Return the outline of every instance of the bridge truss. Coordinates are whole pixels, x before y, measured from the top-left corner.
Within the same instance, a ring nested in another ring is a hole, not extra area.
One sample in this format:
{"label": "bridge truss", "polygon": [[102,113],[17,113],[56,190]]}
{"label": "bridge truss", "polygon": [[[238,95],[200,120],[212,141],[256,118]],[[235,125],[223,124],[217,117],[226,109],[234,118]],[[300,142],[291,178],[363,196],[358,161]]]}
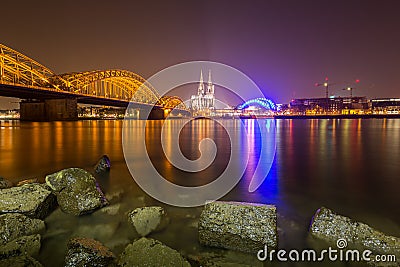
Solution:
{"label": "bridge truss", "polygon": [[139,75],[129,71],[123,70],[102,70],[68,73],[58,75],[46,67],[32,59],[0,43],[0,83],[14,86],[39,89],[52,92],[69,93],[73,96],[91,97],[128,102],[132,101],[141,104],[153,104],[165,108],[174,108],[176,107],[187,110],[181,98],[168,96],[161,97],[152,85]]}

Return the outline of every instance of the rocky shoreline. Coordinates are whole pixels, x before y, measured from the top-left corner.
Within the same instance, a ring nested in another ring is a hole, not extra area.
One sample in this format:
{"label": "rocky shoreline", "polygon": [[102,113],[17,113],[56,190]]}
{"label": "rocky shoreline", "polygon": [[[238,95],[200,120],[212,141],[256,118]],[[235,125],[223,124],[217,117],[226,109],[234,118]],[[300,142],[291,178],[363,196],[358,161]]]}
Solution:
{"label": "rocky shoreline", "polygon": [[[86,237],[77,232],[68,241],[65,248],[64,266],[238,266],[263,266],[264,262],[256,260],[255,254],[266,247],[270,250],[279,248],[279,227],[277,219],[278,212],[275,206],[266,204],[216,201],[207,204],[202,208],[200,216],[193,218],[191,226],[198,232],[198,240],[201,246],[218,248],[218,252],[201,252],[194,254],[178,251],[154,238],[154,234],[167,231],[171,226],[171,219],[163,207],[142,205],[127,212],[125,216],[135,238],[126,240],[122,252],[116,255],[112,249],[94,238]],[[92,173],[79,168],[69,168],[46,176],[45,183],[40,183],[35,179],[27,180],[15,185],[0,176],[0,266],[47,266],[45,262],[39,262],[38,258],[41,248],[43,236],[62,233],[67,230],[60,226],[59,233],[49,232],[46,228],[45,219],[55,212],[84,219],[89,213],[104,213],[112,217],[120,212],[119,198],[121,193],[104,194],[95,176],[108,173],[111,167],[110,159],[104,155],[96,165]],[[375,262],[367,262],[371,266],[400,266],[400,238],[386,235],[365,224],[338,214],[322,206],[311,219],[308,238],[321,240],[335,247],[337,239],[345,239],[351,248],[368,249],[377,254],[382,253],[397,255],[397,261],[383,265]],[[84,232],[92,231],[104,234],[106,228],[100,225],[80,230]],[[117,224],[108,226],[114,229],[111,234],[118,228]]]}

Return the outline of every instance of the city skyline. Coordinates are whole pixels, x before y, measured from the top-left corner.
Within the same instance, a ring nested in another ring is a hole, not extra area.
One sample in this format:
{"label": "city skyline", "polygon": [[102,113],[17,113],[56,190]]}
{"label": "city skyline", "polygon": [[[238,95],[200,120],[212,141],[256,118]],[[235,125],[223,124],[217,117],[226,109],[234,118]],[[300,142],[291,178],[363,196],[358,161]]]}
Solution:
{"label": "city skyline", "polygon": [[[6,12],[0,19],[3,25],[2,43],[29,56],[58,73],[113,68],[126,69],[137,73],[147,78],[161,69],[180,62],[195,60],[209,60],[225,63],[241,70],[257,83],[266,96],[278,103],[288,103],[292,98],[324,96],[324,89],[313,85],[328,77],[333,84],[331,94],[347,96],[348,92],[341,90],[357,79],[361,80],[353,94],[358,96],[377,97],[398,97],[397,81],[400,58],[397,52],[400,42],[397,32],[400,21],[396,13],[396,1],[375,2],[351,1],[322,2],[304,1],[265,2],[255,1],[250,4],[226,1],[194,3],[177,1],[166,3],[134,4],[124,1],[113,2],[97,1],[95,5],[89,1],[84,3],[61,1],[55,5],[47,1],[23,4],[9,1],[3,4],[4,10],[19,10],[18,23],[13,18],[13,12]],[[0,99],[0,105],[18,105],[7,99]]]}

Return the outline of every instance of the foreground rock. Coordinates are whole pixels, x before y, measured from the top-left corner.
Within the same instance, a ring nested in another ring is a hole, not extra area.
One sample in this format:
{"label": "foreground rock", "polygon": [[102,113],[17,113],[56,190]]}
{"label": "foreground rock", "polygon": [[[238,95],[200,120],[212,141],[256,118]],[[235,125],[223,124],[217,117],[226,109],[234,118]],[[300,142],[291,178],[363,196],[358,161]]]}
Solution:
{"label": "foreground rock", "polygon": [[73,236],[77,236],[91,238],[105,242],[114,238],[117,233],[118,229],[119,229],[120,223],[118,220],[114,220],[106,223],[86,224],[80,224],[79,226],[75,227],[75,231],[73,232]]}
{"label": "foreground rock", "polygon": [[3,267],[42,267],[43,265],[29,255],[25,255],[21,256],[18,256],[0,260],[0,266]]}
{"label": "foreground rock", "polygon": [[20,181],[15,185],[17,186],[21,186],[26,184],[39,183],[39,179],[37,178],[30,178],[32,179],[27,179]]}
{"label": "foreground rock", "polygon": [[142,237],[144,238],[140,239],[127,246],[124,251],[120,256],[117,263],[121,266],[158,266],[185,267],[190,265],[177,251],[167,246],[156,240]]}
{"label": "foreground rock", "polygon": [[99,267],[106,266],[115,266],[115,257],[113,253],[106,247],[98,241],[88,238],[74,238],[69,241],[67,246],[68,248],[65,263],[65,267],[88,266],[95,266]]}
{"label": "foreground rock", "polygon": [[21,214],[13,213],[9,213],[11,214],[6,214],[0,215],[0,245],[4,245],[11,241],[16,239],[20,237],[34,234],[43,233],[45,230],[45,224],[43,220],[37,219],[33,219]]}
{"label": "foreground rock", "polygon": [[100,213],[106,214],[111,216],[115,216],[116,215],[120,212],[121,206],[121,204],[119,203],[111,205],[110,205],[99,210],[96,212],[102,212]]}
{"label": "foreground rock", "polygon": [[0,189],[2,189],[9,188],[13,186],[13,183],[10,181],[0,176]]}
{"label": "foreground rock", "polygon": [[39,234],[34,234],[36,235],[23,236],[19,238],[13,240],[2,246],[0,246],[0,259],[3,259],[16,256],[28,255],[33,256],[38,256],[41,245],[41,238]]}
{"label": "foreground rock", "polygon": [[199,237],[199,242],[203,245],[225,248],[247,252],[256,253],[266,245],[270,248],[277,248],[277,216],[275,206],[269,205],[251,203],[225,202],[216,201],[211,203],[206,204],[200,216],[200,220],[198,225]]}
{"label": "foreground rock", "polygon": [[44,186],[40,184],[35,183],[33,184],[27,184],[17,187],[13,187],[6,189],[0,189],[0,213],[21,213],[33,218],[38,218],[42,219],[46,217],[51,211],[53,211],[57,204],[55,195],[49,190]]}
{"label": "foreground rock", "polygon": [[152,206],[154,207],[147,207],[137,208],[129,213],[129,220],[135,229],[137,233],[141,236],[145,236],[152,232],[159,231],[165,228],[169,222],[169,219],[165,211],[162,207]]}
{"label": "foreground rock", "polygon": [[357,246],[366,249],[370,249],[371,251],[388,254],[393,253],[400,256],[400,238],[386,235],[361,222],[356,222],[347,217],[335,214],[334,212],[322,206],[315,214],[311,223],[310,232],[312,236],[336,244],[338,239],[345,239],[349,245]]}
{"label": "foreground rock", "polygon": [[60,207],[64,212],[75,215],[80,215],[89,213],[108,204],[108,203],[102,191],[98,186],[94,177],[88,172],[82,169],[76,168],[69,168],[50,175],[46,176],[46,183],[55,193],[57,197],[57,201]]}
{"label": "foreground rock", "polygon": [[109,172],[111,167],[111,162],[108,156],[107,155],[103,155],[97,163],[94,169],[96,174],[103,174]]}

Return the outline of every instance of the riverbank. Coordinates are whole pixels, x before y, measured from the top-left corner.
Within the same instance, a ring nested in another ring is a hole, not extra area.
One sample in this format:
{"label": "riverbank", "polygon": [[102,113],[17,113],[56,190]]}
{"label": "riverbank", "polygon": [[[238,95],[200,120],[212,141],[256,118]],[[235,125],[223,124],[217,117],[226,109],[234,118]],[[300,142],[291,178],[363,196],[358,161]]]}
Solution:
{"label": "riverbank", "polygon": [[[391,260],[383,266],[399,266],[396,260],[400,255],[400,238],[388,235],[376,230],[368,225],[338,214],[324,207],[319,208],[308,220],[310,226],[286,224],[275,205],[227,201],[209,202],[202,207],[185,209],[183,217],[176,217],[170,208],[146,204],[145,198],[140,197],[123,209],[121,201],[125,191],[117,191],[104,194],[100,188],[101,180],[109,179],[110,163],[108,157],[103,157],[91,173],[79,168],[66,169],[46,176],[45,183],[34,181],[26,181],[14,186],[10,181],[1,178],[0,201],[0,266],[101,266],[229,266],[264,266],[264,262],[271,266],[281,266],[281,262],[289,260],[285,255],[287,248],[282,241],[296,227],[304,228],[308,233],[300,238],[308,245],[307,250],[321,256],[318,261],[328,264],[335,259],[324,255],[323,249],[330,247],[342,249],[348,247],[354,249],[371,251],[366,258],[340,260],[347,266],[357,266],[361,263],[371,266],[382,266],[372,261],[378,255],[389,255]],[[189,247],[181,249],[173,244],[160,241],[162,235],[168,235],[177,240],[189,232],[194,236]],[[299,254],[290,253],[289,261],[297,262],[295,266],[307,266],[317,260],[308,254],[307,258],[300,258]],[[59,240],[63,236],[62,251],[56,251],[52,243]],[[266,253],[273,250],[280,250],[278,258]],[[185,221],[184,227],[175,228],[178,221]],[[126,233],[121,235],[121,227],[126,224]],[[74,217],[75,223],[65,223]],[[87,219],[98,217],[89,224]],[[297,252],[303,249],[297,246]],[[55,254],[59,257],[51,259]]]}

